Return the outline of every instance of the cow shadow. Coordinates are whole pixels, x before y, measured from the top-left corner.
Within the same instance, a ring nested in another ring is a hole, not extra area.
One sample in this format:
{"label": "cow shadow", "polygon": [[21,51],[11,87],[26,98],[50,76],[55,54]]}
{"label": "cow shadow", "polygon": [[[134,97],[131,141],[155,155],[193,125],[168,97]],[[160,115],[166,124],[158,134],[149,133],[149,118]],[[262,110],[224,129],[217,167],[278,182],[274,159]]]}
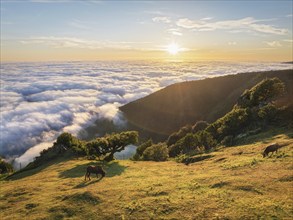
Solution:
{"label": "cow shadow", "polygon": [[73,187],[75,189],[86,187],[93,184],[100,182],[103,178],[101,177],[97,179],[93,179],[96,177],[94,177],[89,181],[84,181],[80,183]]}
{"label": "cow shadow", "polygon": [[76,166],[70,169],[66,170],[63,171],[59,173],[59,177],[62,178],[76,178],[81,177],[85,175],[86,169],[89,166],[97,166],[95,165],[104,166],[99,162],[88,162],[90,163],[80,165],[76,165]]}
{"label": "cow shadow", "polygon": [[91,174],[91,180],[87,180],[87,181],[84,180],[84,176],[86,172],[86,168],[89,166],[95,166],[97,165],[102,166],[106,173],[105,177],[104,178],[109,178],[120,175],[127,169],[127,166],[120,165],[118,162],[114,161],[109,163],[103,162],[90,162],[86,164],[80,165],[78,165],[68,170],[60,172],[59,177],[64,178],[81,178],[82,182],[81,182],[72,188],[76,189],[86,187],[93,184],[100,182],[103,178],[100,174],[97,179],[96,174]]}

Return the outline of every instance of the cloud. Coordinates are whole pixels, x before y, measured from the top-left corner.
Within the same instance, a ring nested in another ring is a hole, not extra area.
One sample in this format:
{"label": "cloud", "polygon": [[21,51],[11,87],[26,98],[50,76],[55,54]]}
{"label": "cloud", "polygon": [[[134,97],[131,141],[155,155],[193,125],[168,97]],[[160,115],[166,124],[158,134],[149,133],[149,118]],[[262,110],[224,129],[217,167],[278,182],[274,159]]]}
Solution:
{"label": "cloud", "polygon": [[30,2],[37,3],[64,3],[73,2],[73,0],[29,0]]}
{"label": "cloud", "polygon": [[116,152],[114,155],[114,157],[120,160],[123,160],[131,158],[136,152],[136,150],[137,146],[133,145],[130,145],[126,146],[124,150],[120,152]]}
{"label": "cloud", "polygon": [[201,18],[200,20],[205,21],[212,20],[214,18],[212,17],[203,17],[205,18]]}
{"label": "cloud", "polygon": [[174,66],[169,63],[151,62],[103,62],[86,62],[20,63],[1,63],[0,112],[1,125],[0,130],[0,155],[17,158],[18,162],[30,161],[37,155],[39,151],[47,147],[56,140],[57,136],[66,131],[78,136],[83,129],[91,125],[98,119],[108,119],[118,126],[124,126],[125,120],[119,110],[120,106],[148,95],[164,87],[174,83],[234,73],[289,68],[283,64],[262,64],[241,63],[237,64],[221,63],[178,63]]}
{"label": "cloud", "polygon": [[33,161],[35,157],[36,157],[40,156],[40,152],[52,146],[53,144],[53,142],[43,142],[27,150],[24,154],[19,157],[15,159],[14,164],[13,164],[16,169],[23,168],[29,163]]}
{"label": "cloud", "polygon": [[[23,44],[37,44],[49,46],[55,48],[71,48],[88,49],[92,50],[103,49],[113,49],[134,50],[145,50],[150,49],[149,43],[150,45],[151,43],[152,42],[142,41],[117,41],[119,42],[111,41],[101,41],[82,39],[80,38],[66,37],[44,36],[39,36],[41,37],[32,37],[18,41]],[[90,29],[90,28],[82,24],[77,23],[75,24],[76,28]]]}
{"label": "cloud", "polygon": [[269,42],[263,42],[266,44],[271,47],[281,47],[282,46],[280,42],[278,41],[273,41]]}
{"label": "cloud", "polygon": [[191,29],[199,31],[204,31],[225,30],[231,30],[242,31],[249,30],[255,32],[259,32],[263,33],[280,35],[284,35],[288,33],[288,29],[277,28],[271,25],[266,24],[262,24],[259,22],[267,21],[269,20],[257,20],[252,17],[247,17],[242,19],[234,20],[228,20],[209,22],[209,20],[191,20],[187,18],[182,18],[180,19],[176,22],[177,26],[188,29]]}
{"label": "cloud", "polygon": [[48,37],[34,37],[20,41],[23,44],[43,44],[55,47],[56,48],[80,48],[95,49],[99,49],[105,47],[105,42],[97,41],[84,40],[82,39],[67,37],[60,37],[50,36]]}
{"label": "cloud", "polygon": [[155,22],[161,23],[159,22],[164,23],[171,23],[171,19],[169,17],[165,17],[161,16],[162,17],[155,17],[151,19]]}
{"label": "cloud", "polygon": [[181,29],[175,28],[171,28],[167,30],[167,32],[173,35],[180,36],[182,36],[183,35],[181,31],[179,30]]}
{"label": "cloud", "polygon": [[[118,42],[110,41],[99,41],[83,39],[71,37],[67,37],[45,36],[40,36],[38,37],[33,37],[21,40],[20,43],[25,44],[41,44],[51,46],[55,48],[76,48],[89,49],[93,50],[105,48],[118,49],[136,49],[135,45],[143,45],[152,43],[150,42],[132,42],[122,41]],[[78,28],[90,28],[85,25],[80,23],[71,23],[71,25],[75,25]]]}
{"label": "cloud", "polygon": [[232,42],[228,42],[229,47],[230,46],[233,46],[237,44],[237,42],[233,41]]}
{"label": "cloud", "polygon": [[285,39],[282,41],[286,42],[293,43],[293,39]]}

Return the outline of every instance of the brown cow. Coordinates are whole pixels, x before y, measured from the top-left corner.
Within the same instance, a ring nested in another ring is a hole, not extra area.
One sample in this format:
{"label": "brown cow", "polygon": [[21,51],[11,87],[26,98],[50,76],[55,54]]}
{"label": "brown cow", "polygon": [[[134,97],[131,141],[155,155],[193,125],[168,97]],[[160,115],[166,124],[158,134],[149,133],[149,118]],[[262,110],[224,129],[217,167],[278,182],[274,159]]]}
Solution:
{"label": "brown cow", "polygon": [[91,173],[92,173],[96,174],[97,178],[99,173],[100,174],[102,175],[102,179],[104,177],[106,173],[103,169],[102,167],[98,166],[88,166],[86,171],[85,178],[85,182],[87,178],[90,180],[91,180],[90,177]]}
{"label": "brown cow", "polygon": [[275,152],[277,152],[279,148],[283,147],[279,145],[280,144],[274,143],[266,147],[263,153],[263,157],[269,156],[267,155],[271,152],[272,154],[271,155]]}

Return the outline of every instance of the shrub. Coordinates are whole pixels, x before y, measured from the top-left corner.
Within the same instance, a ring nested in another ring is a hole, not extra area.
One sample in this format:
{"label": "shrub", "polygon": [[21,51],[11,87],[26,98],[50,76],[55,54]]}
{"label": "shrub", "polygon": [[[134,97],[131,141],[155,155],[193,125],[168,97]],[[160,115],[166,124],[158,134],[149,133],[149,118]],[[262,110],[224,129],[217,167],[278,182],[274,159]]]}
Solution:
{"label": "shrub", "polygon": [[169,147],[169,153],[170,157],[174,157],[180,154],[185,154],[190,153],[194,151],[198,151],[199,141],[198,137],[196,134],[188,133],[174,144]]}
{"label": "shrub", "polygon": [[285,85],[279,78],[275,77],[276,78],[265,79],[263,80],[259,83],[249,90],[246,90],[241,96],[238,101],[237,105],[243,108],[256,106],[260,105],[264,105],[271,102],[273,99],[280,95],[284,93],[285,89]]}
{"label": "shrub", "polygon": [[262,107],[261,107],[257,113],[258,117],[265,122],[267,122],[275,118],[275,117],[277,113],[277,109],[274,105],[270,104],[267,105]]}
{"label": "shrub", "polygon": [[215,122],[207,127],[206,131],[207,131],[213,135],[216,139],[220,141],[221,140],[226,136],[231,135],[235,135],[243,131],[243,129],[249,122],[250,115],[250,111],[247,109],[240,108],[236,107],[234,107],[232,111],[231,111],[221,118],[219,119]]}
{"label": "shrub", "polygon": [[143,160],[152,161],[166,161],[168,158],[168,149],[165,143],[160,143],[151,146],[147,148],[146,149],[143,153],[142,158]]}
{"label": "shrub", "polygon": [[191,125],[187,125],[183,127],[178,131],[173,133],[168,137],[167,141],[167,145],[170,146],[175,143],[182,138],[187,134],[192,132],[192,127]]}
{"label": "shrub", "polygon": [[169,156],[172,157],[176,157],[178,155],[182,154],[182,152],[183,150],[181,145],[179,145],[173,144],[175,145],[171,145],[169,148]]}
{"label": "shrub", "polygon": [[169,156],[171,157],[175,157],[181,154],[185,154],[192,155],[202,152],[202,147],[206,151],[207,151],[216,146],[217,142],[209,132],[205,131],[200,131],[195,134],[189,133],[182,138],[174,144],[169,147]]}
{"label": "shrub", "polygon": [[233,140],[234,142],[233,138],[234,139],[232,135],[229,135],[225,137],[224,138],[221,142],[222,145],[227,146],[232,146],[233,144]]}
{"label": "shrub", "polygon": [[191,133],[189,133],[186,135],[178,141],[177,141],[175,145],[180,145],[182,150],[182,153],[187,153],[191,151],[196,150],[197,147],[199,143],[198,136]]}
{"label": "shrub", "polygon": [[67,147],[72,147],[70,146],[74,143],[73,142],[74,137],[69,133],[67,132],[66,132],[62,133],[62,134],[58,136],[57,140],[57,144],[59,144],[63,145]]}
{"label": "shrub", "polygon": [[5,161],[1,158],[0,159],[0,174],[9,173],[13,172],[13,166]]}
{"label": "shrub", "polygon": [[175,157],[175,161],[178,163],[184,163],[184,161],[185,161],[189,158],[191,157],[185,154],[180,154]]}
{"label": "shrub", "polygon": [[216,146],[217,144],[217,142],[209,132],[205,131],[200,131],[202,132],[197,133],[199,144],[200,146],[205,147],[203,148],[207,151]]}
{"label": "shrub", "polygon": [[135,155],[133,156],[133,160],[138,160],[142,159],[143,152],[149,147],[153,145],[153,143],[151,139],[149,139],[149,140],[143,143],[139,146],[137,147]]}
{"label": "shrub", "polygon": [[205,121],[200,121],[196,122],[196,124],[192,126],[192,132],[195,133],[196,133],[200,131],[204,130],[208,127],[209,123]]}
{"label": "shrub", "polygon": [[78,156],[84,156],[88,155],[88,153],[87,149],[84,144],[80,143],[76,145],[74,145],[73,144],[72,149],[75,155]]}

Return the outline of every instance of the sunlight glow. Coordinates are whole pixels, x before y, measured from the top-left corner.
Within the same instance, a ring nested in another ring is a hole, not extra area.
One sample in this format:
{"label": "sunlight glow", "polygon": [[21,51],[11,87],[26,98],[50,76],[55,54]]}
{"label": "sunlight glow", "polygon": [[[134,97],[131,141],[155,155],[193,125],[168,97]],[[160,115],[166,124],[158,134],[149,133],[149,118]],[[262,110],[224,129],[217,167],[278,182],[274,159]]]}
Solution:
{"label": "sunlight glow", "polygon": [[179,45],[175,43],[172,43],[168,45],[167,48],[167,52],[173,55],[176,55],[180,50]]}

